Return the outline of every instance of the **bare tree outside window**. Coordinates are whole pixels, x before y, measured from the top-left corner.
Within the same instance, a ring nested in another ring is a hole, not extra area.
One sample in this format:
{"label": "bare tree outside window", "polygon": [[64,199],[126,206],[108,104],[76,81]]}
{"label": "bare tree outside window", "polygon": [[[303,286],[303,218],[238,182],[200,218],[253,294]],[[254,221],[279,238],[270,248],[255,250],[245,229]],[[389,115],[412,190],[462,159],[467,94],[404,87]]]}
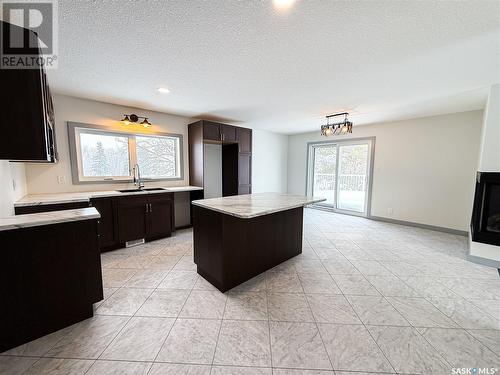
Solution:
{"label": "bare tree outside window", "polygon": [[131,167],[135,164],[139,164],[142,177],[146,179],[181,179],[181,136],[165,134],[144,134],[124,133],[102,130],[96,130],[97,127],[74,127],[75,141],[79,147],[73,149],[76,155],[79,181],[123,181],[132,180]]}
{"label": "bare tree outside window", "polygon": [[177,174],[177,158],[178,138],[151,136],[136,136],[137,163],[140,165],[142,176],[146,178],[164,178],[175,177]]}

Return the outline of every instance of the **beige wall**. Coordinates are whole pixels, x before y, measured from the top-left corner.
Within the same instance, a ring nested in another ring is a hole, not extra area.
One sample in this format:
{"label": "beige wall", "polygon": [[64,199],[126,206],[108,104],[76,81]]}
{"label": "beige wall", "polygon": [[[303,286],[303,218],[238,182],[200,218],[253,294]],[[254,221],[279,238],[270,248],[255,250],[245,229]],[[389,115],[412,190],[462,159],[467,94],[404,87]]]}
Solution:
{"label": "beige wall", "polygon": [[[105,126],[111,129],[141,131],[141,126],[129,127],[125,128],[119,121],[125,113],[134,113],[148,117],[153,126],[148,131],[152,131],[183,134],[184,168],[184,180],[167,182],[156,182],[148,183],[149,186],[159,185],[164,186],[178,186],[187,185],[189,181],[187,151],[187,123],[192,122],[190,118],[132,108],[60,95],[53,96],[56,119],[56,133],[59,162],[55,164],[26,164],[26,177],[29,194],[100,190],[112,190],[130,187],[130,184],[84,184],[72,185],[70,158],[68,143],[67,122],[78,122]],[[58,176],[62,176],[66,183],[58,184]]]}
{"label": "beige wall", "polygon": [[[155,131],[177,133],[184,134],[184,180],[172,182],[149,182],[148,186],[178,186],[187,185],[189,181],[188,165],[187,124],[193,121],[191,118],[144,110],[60,95],[54,95],[54,102],[56,118],[57,145],[59,153],[59,162],[55,164],[26,164],[27,189],[29,194],[100,190],[113,190],[131,187],[126,184],[87,184],[73,185],[71,178],[71,169],[68,142],[67,122],[79,122],[105,126],[116,129],[124,130],[119,121],[125,112],[148,116],[154,126],[150,130]],[[281,191],[286,192],[286,185],[287,159],[286,161],[287,136],[263,131],[254,130],[253,144],[252,177],[253,188],[259,191]],[[58,183],[58,176],[62,176],[66,181],[62,184]]]}
{"label": "beige wall", "polygon": [[[394,122],[354,127],[353,134],[338,139],[376,136],[375,149],[371,215],[466,231],[469,225],[471,212],[475,177],[478,161],[482,119],[482,110]],[[288,159],[288,193],[305,194],[307,142],[324,141],[325,137],[320,136],[318,132],[289,136]],[[389,214],[389,208],[393,208],[393,214]]]}
{"label": "beige wall", "polygon": [[22,197],[26,194],[26,188],[25,167],[23,163],[12,163],[2,160],[0,163],[0,217],[10,216],[14,214],[13,202]]}

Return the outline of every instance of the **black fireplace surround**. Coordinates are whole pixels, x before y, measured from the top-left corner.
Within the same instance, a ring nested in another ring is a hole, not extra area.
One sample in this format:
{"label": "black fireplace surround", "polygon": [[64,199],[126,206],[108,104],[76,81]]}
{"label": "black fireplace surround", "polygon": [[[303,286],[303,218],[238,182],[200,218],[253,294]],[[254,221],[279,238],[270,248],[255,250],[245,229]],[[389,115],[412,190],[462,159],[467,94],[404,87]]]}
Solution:
{"label": "black fireplace surround", "polygon": [[500,172],[477,172],[476,184],[474,202],[471,223],[471,232],[473,241],[500,246]]}

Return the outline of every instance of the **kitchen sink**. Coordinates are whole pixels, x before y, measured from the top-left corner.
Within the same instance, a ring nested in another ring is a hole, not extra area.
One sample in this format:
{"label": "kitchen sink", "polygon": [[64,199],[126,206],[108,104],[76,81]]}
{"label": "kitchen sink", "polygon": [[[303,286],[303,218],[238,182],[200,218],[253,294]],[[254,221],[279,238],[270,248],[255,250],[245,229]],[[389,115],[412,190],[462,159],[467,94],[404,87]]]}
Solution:
{"label": "kitchen sink", "polygon": [[123,193],[129,193],[145,191],[153,191],[166,190],[163,188],[145,188],[141,189],[133,189],[117,190],[118,192]]}

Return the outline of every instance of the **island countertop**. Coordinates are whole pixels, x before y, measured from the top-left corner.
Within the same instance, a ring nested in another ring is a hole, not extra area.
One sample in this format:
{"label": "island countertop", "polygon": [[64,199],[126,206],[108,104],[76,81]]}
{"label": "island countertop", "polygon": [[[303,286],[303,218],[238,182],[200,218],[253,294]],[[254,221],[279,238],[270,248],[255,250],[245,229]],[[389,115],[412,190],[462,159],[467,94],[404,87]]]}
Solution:
{"label": "island countertop", "polygon": [[240,218],[248,219],[272,213],[283,211],[308,205],[327,200],[324,198],[314,197],[310,197],[299,195],[295,195],[275,193],[257,193],[255,194],[241,195],[207,199],[195,200],[191,203],[197,206]]}
{"label": "island countertop", "polygon": [[67,210],[19,215],[0,218],[0,231],[10,230],[14,229],[38,226],[54,224],[75,221],[94,219],[100,218],[100,214],[95,208],[91,207],[92,208],[86,208]]}

